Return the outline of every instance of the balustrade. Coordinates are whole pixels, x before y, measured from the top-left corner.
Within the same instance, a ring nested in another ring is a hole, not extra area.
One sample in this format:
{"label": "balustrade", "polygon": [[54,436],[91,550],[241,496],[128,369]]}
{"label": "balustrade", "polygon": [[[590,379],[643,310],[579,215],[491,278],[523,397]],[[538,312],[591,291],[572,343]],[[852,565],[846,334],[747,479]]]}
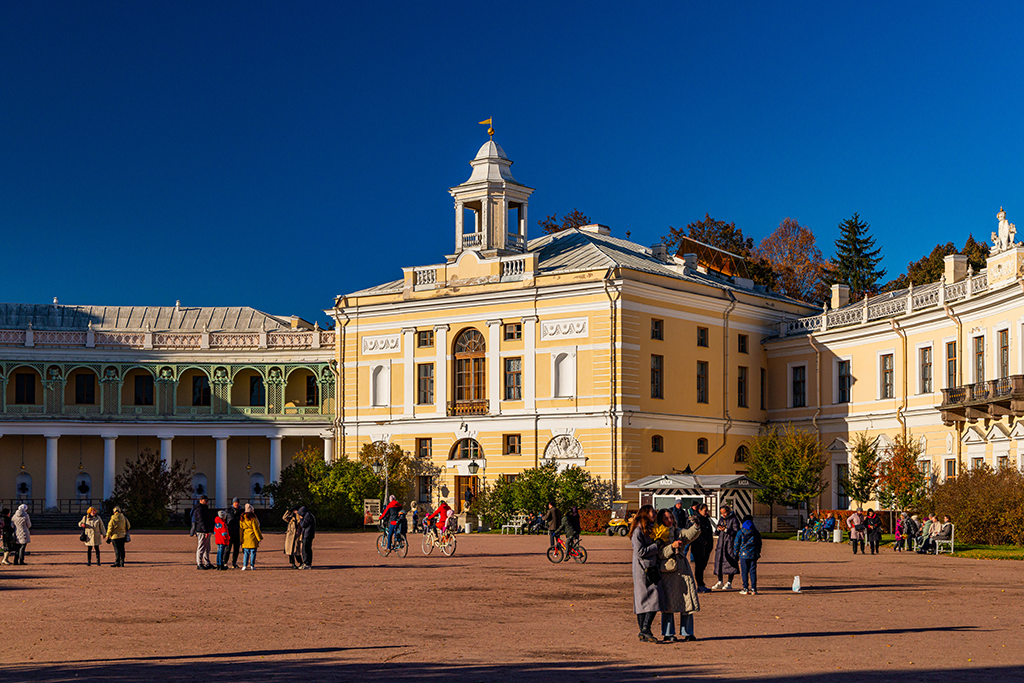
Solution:
{"label": "balustrade", "polygon": [[462,236],[462,245],[463,249],[469,249],[481,246],[482,244],[482,239],[483,235],[479,231],[474,233],[464,234]]}
{"label": "balustrade", "polygon": [[448,413],[450,416],[473,415],[484,415],[488,413],[488,400],[476,400],[474,401],[452,401],[448,402]]}

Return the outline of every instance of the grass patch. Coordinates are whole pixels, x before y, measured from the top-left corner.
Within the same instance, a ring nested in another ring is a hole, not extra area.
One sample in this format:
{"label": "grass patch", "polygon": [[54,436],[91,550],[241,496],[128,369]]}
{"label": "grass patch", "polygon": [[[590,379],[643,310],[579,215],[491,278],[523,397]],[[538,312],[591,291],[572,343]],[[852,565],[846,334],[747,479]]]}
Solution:
{"label": "grass patch", "polygon": [[1024,547],[1014,546],[1001,546],[963,545],[957,544],[954,556],[978,559],[1018,560],[1024,560]]}

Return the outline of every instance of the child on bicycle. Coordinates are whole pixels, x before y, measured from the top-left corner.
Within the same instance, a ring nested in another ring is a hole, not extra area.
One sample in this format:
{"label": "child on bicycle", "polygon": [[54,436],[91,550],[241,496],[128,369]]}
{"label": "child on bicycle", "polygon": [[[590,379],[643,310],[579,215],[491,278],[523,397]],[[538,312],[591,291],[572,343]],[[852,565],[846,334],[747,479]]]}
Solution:
{"label": "child on bicycle", "polygon": [[577,507],[573,506],[569,510],[563,517],[560,525],[556,532],[556,538],[564,533],[566,540],[566,551],[570,550],[573,546],[579,542],[579,538],[581,531],[580,519]]}
{"label": "child on bicycle", "polygon": [[437,521],[436,526],[432,524],[430,527],[431,532],[436,536],[445,528],[448,520],[452,516],[452,511],[445,500],[441,502],[431,515],[426,516],[426,522],[432,522],[436,517]]}

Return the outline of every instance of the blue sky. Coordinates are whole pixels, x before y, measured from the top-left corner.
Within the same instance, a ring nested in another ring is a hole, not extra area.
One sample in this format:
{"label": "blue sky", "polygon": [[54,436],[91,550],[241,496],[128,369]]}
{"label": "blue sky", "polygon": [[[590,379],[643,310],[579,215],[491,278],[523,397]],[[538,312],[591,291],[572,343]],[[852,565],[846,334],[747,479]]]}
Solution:
{"label": "blue sky", "polygon": [[1024,14],[1019,4],[869,3],[672,3],[629,6],[623,3],[270,3],[6,2],[0,6],[0,229],[5,255],[0,281],[1,301],[149,305],[241,305],[321,320],[334,295],[400,277],[400,267],[437,262],[452,249],[454,212],[447,188],[468,179],[470,160],[487,135],[476,122],[491,115],[518,180],[537,189],[530,201],[531,221],[575,208],[644,244],[709,213],[759,240],[788,215],[813,228],[827,257],[841,221],[856,211],[872,226],[892,277],[938,242],[988,239],[1000,204],[1014,223],[1024,221],[1021,36]]}

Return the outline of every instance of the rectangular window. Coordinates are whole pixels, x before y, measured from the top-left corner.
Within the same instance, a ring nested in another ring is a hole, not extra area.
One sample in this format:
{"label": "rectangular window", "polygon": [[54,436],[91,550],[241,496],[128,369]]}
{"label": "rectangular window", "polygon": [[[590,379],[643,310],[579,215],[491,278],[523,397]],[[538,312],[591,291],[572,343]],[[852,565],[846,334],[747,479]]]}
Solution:
{"label": "rectangular window", "polygon": [[806,407],[806,366],[797,366],[792,368],[792,408]]}
{"label": "rectangular window", "polygon": [[262,377],[256,376],[250,376],[249,401],[249,406],[265,406],[265,387]]}
{"label": "rectangular window", "polygon": [[838,509],[848,509],[850,501],[842,485],[843,481],[849,477],[849,465],[843,464],[836,464],[836,481],[837,503]]}
{"label": "rectangular window", "polygon": [[748,372],[748,367],[738,367],[737,387],[738,407],[748,407],[747,396]]}
{"label": "rectangular window", "polygon": [[95,375],[84,373],[75,374],[75,403],[81,405],[91,405],[95,404]]}
{"label": "rectangular window", "polygon": [[429,405],[434,403],[434,363],[426,363],[417,365],[417,403],[421,405]]}
{"label": "rectangular window", "polygon": [[704,361],[697,361],[697,403],[709,403],[708,393],[708,362]]}
{"label": "rectangular window", "polygon": [[742,334],[738,334],[738,352],[744,354],[748,353],[748,335]]}
{"label": "rectangular window", "polygon": [[760,410],[766,410],[766,396],[767,376],[767,372],[765,368],[760,368],[760,385],[759,389],[760,395]]}
{"label": "rectangular window", "polygon": [[851,364],[851,360],[842,360],[837,362],[837,385],[838,389],[837,394],[837,403],[849,403],[851,400],[851,389],[852,385]]}
{"label": "rectangular window", "polygon": [[306,375],[306,406],[319,406],[319,388],[316,377],[312,375]]}
{"label": "rectangular window", "polygon": [[139,406],[150,406],[154,405],[154,380],[153,376],[147,373],[142,375],[136,375],[134,379],[134,405]]}
{"label": "rectangular window", "polygon": [[947,384],[947,388],[952,388],[957,386],[957,354],[956,341],[946,343]]}
{"label": "rectangular window", "polygon": [[1009,467],[1009,460],[1008,456],[998,456],[996,460],[998,470],[1007,470]]}
{"label": "rectangular window", "polygon": [[417,332],[417,346],[420,348],[428,348],[434,346],[434,332],[431,330],[426,330]]}
{"label": "rectangular window", "polygon": [[984,459],[980,457],[972,458],[971,464],[971,468],[974,470],[980,469],[984,463]]}
{"label": "rectangular window", "polygon": [[507,434],[503,436],[504,446],[504,454],[509,455],[521,455],[521,435],[517,434]]}
{"label": "rectangular window", "polygon": [[418,476],[418,501],[422,504],[429,504],[431,501],[432,477],[428,476]]}
{"label": "rectangular window", "polygon": [[502,477],[507,483],[511,484],[516,481],[518,475],[514,474],[503,474]]}
{"label": "rectangular window", "polygon": [[659,355],[651,355],[651,397],[660,399],[664,398],[663,389],[663,356]]}
{"label": "rectangular window", "polygon": [[1000,330],[998,333],[1000,356],[999,360],[1000,366],[1000,378],[1005,378],[1009,376],[1009,347],[1008,330]]}
{"label": "rectangular window", "polygon": [[196,407],[211,406],[211,396],[209,380],[205,375],[194,375],[192,378],[192,406]]}
{"label": "rectangular window", "polygon": [[15,373],[15,404],[26,405],[34,405],[36,402],[36,392],[35,394],[36,385],[35,381],[36,375],[32,373]]}
{"label": "rectangular window", "polygon": [[931,393],[933,389],[932,347],[928,347],[920,349],[920,393]]}
{"label": "rectangular window", "polygon": [[522,340],[522,323],[511,323],[504,325],[504,341],[517,340]]}
{"label": "rectangular window", "polygon": [[522,400],[522,358],[505,358],[505,378],[504,385],[505,389],[504,400],[513,401],[517,401]]}
{"label": "rectangular window", "polygon": [[892,354],[886,354],[880,357],[880,398],[885,399],[890,399],[894,397],[894,360]]}
{"label": "rectangular window", "polygon": [[663,320],[659,319],[652,319],[651,324],[651,339],[656,340],[663,340]]}
{"label": "rectangular window", "polygon": [[428,459],[432,457],[432,438],[418,438],[416,441],[416,450],[418,458],[424,458]]}
{"label": "rectangular window", "polygon": [[956,460],[945,460],[945,477],[947,480],[951,480],[955,478],[956,474]]}
{"label": "rectangular window", "polygon": [[985,381],[985,341],[984,337],[976,337],[974,340],[975,372],[974,382],[979,383]]}
{"label": "rectangular window", "polygon": [[702,347],[708,347],[709,343],[708,328],[704,327],[697,327],[697,346]]}

